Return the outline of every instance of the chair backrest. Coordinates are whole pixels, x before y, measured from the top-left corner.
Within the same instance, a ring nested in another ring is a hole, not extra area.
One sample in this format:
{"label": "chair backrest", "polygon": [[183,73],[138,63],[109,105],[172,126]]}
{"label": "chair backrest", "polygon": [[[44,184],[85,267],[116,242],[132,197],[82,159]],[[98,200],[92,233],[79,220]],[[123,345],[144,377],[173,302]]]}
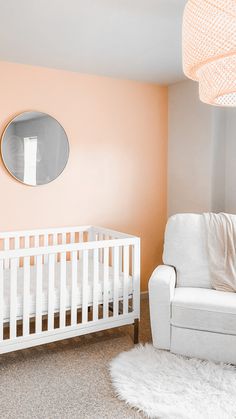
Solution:
{"label": "chair backrest", "polygon": [[177,214],[169,218],[166,228],[163,258],[164,263],[175,267],[177,272],[177,286],[182,287],[212,288],[211,283],[207,254],[206,243],[206,235],[203,216],[198,214]]}

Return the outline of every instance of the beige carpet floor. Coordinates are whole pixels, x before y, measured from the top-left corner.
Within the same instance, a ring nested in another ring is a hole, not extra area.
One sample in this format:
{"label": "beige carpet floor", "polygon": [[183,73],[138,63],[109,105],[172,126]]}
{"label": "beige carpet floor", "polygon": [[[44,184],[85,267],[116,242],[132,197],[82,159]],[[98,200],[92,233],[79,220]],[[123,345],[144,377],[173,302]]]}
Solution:
{"label": "beige carpet floor", "polygon": [[[143,414],[132,409],[116,398],[110,380],[108,368],[109,361],[122,351],[131,349],[133,345],[132,335],[133,331],[132,325],[120,328],[41,346],[0,356],[0,418],[23,419],[52,419],[56,418],[61,419],[112,418],[144,418]],[[142,299],[141,306],[140,341],[147,342],[151,340],[150,330],[148,300]]]}

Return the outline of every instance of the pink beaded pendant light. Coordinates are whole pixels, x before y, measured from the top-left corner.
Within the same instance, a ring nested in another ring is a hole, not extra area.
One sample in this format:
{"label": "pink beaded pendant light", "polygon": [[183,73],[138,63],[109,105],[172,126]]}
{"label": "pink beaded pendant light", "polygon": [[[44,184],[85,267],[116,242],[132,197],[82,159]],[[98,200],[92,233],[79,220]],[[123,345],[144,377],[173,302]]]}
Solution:
{"label": "pink beaded pendant light", "polygon": [[191,79],[199,82],[199,89],[200,99],[204,102],[212,105],[225,106],[236,106],[236,0],[189,0],[185,7],[183,22],[183,67],[185,75]]}

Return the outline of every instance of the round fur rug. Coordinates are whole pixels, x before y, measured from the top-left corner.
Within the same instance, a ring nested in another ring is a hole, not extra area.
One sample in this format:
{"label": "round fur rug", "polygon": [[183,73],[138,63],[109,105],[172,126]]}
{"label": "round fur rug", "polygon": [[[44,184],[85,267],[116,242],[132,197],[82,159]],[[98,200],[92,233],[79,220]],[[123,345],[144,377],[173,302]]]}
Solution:
{"label": "round fur rug", "polygon": [[152,345],[148,344],[144,346],[138,346],[127,352],[122,353],[112,360],[110,367],[111,378],[118,397],[145,414],[148,418],[175,419],[236,419],[236,369],[232,366],[178,356],[166,351],[157,350]]}

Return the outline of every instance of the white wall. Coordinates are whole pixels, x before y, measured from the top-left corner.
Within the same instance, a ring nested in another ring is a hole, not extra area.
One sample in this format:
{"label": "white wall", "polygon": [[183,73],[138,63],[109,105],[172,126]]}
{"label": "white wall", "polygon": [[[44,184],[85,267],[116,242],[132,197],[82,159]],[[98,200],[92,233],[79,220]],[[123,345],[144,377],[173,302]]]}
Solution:
{"label": "white wall", "polygon": [[169,86],[169,119],[168,172],[168,211],[169,215],[180,212],[199,212],[210,211],[217,212],[224,211],[236,214],[236,108],[218,108],[204,104],[199,100],[197,83],[187,80],[186,81]]}

